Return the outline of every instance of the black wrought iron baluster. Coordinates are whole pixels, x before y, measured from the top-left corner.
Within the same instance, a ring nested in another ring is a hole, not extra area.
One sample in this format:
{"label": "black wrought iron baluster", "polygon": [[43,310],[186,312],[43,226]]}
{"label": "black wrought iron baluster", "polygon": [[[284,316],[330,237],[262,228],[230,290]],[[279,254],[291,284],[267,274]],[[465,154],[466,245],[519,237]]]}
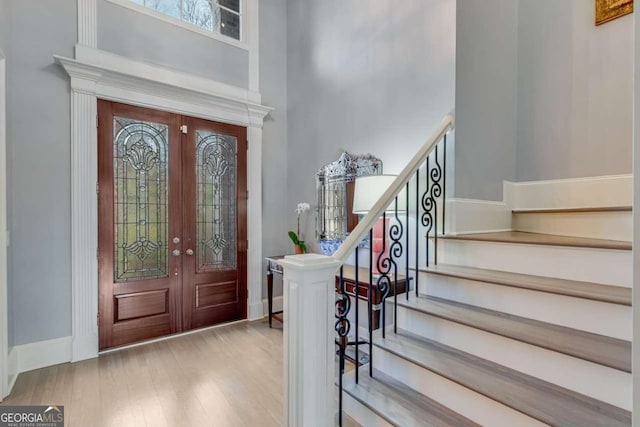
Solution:
{"label": "black wrought iron baluster", "polygon": [[442,195],[442,187],[440,183],[443,176],[443,171],[438,158],[438,145],[435,146],[434,166],[429,173],[432,181],[430,192],[430,198],[432,201],[434,224],[434,264],[437,264],[437,257],[438,253],[437,249],[438,245],[438,235],[437,222],[438,214],[437,201]]}
{"label": "black wrought iron baluster", "polygon": [[355,381],[357,385],[359,381],[359,359],[360,361],[359,352],[359,289],[359,254],[358,247],[356,247],[355,252],[355,278],[354,291],[355,313],[355,377]]}
{"label": "black wrought iron baluster", "polygon": [[447,143],[447,134],[445,134],[443,141],[443,176],[442,181],[443,179],[442,192],[442,235],[445,235],[446,199],[446,171],[447,173],[446,165]]}
{"label": "black wrought iron baluster", "polygon": [[403,256],[404,249],[401,242],[402,237],[404,232],[404,228],[400,220],[398,213],[398,198],[396,195],[394,206],[395,223],[390,227],[389,232],[391,243],[389,250],[389,257],[393,267],[394,298],[394,333],[397,333],[397,301],[398,269],[397,261]]}
{"label": "black wrought iron baluster", "polygon": [[377,268],[380,275],[377,280],[376,285],[381,298],[381,326],[383,339],[386,338],[386,299],[389,293],[391,285],[391,281],[389,276],[394,262],[389,254],[385,256],[387,239],[386,232],[386,212],[384,212],[382,217],[383,223],[382,248],[377,260]]}
{"label": "black wrought iron baluster", "polygon": [[426,242],[425,257],[426,267],[429,267],[430,258],[429,255],[429,236],[433,227],[433,214],[432,214],[434,202],[431,196],[430,191],[431,186],[429,181],[430,175],[430,166],[429,157],[425,159],[426,187],[421,199],[422,211],[421,222],[425,229],[425,244]]}
{"label": "black wrought iron baluster", "polygon": [[373,260],[373,229],[369,229],[369,270],[368,293],[368,309],[369,331],[369,374],[371,378],[373,370],[372,366],[373,364],[373,359],[372,355],[373,351],[373,304],[372,300],[373,296],[373,269],[374,265]]}
{"label": "black wrought iron baluster", "polygon": [[346,292],[343,274],[343,268],[341,266],[339,276],[339,296],[336,302],[336,318],[335,329],[338,335],[338,339],[337,341],[339,352],[339,425],[342,426],[342,400],[343,378],[345,363],[345,355],[348,339],[348,334],[350,330],[350,323],[347,317],[350,309],[351,302],[350,298]]}
{"label": "black wrought iron baluster", "polygon": [[419,235],[420,213],[419,215],[420,207],[420,188],[419,190],[420,177],[419,168],[416,172],[416,192],[415,196],[416,206],[415,217],[416,215],[415,230],[415,290],[415,294],[417,298],[419,291],[419,242],[420,240]]}
{"label": "black wrought iron baluster", "polygon": [[[339,294],[335,304],[336,306],[336,316],[335,329],[338,334],[340,347],[346,348],[348,342],[347,338],[351,327],[350,322],[347,316],[350,310],[351,300],[345,289],[345,283],[343,277],[343,267],[341,265],[339,275]],[[341,373],[344,366],[344,361],[342,358],[340,367]]]}
{"label": "black wrought iron baluster", "polygon": [[409,282],[409,255],[410,251],[409,238],[409,182],[407,182],[405,192],[406,190],[406,203],[405,208],[406,216],[405,214],[406,223],[405,244],[406,248],[405,263],[405,277],[406,281],[405,286],[405,290],[406,300],[410,299],[409,298]]}
{"label": "black wrought iron baluster", "polygon": [[350,324],[347,317],[350,307],[350,301],[349,297],[346,293],[343,276],[343,268],[341,265],[339,275],[339,295],[336,301],[336,318],[335,329],[338,335],[336,342],[338,346],[339,356],[339,371],[338,375],[339,387],[339,403],[338,420],[339,426],[342,426],[342,417],[343,379],[345,360],[345,354]]}

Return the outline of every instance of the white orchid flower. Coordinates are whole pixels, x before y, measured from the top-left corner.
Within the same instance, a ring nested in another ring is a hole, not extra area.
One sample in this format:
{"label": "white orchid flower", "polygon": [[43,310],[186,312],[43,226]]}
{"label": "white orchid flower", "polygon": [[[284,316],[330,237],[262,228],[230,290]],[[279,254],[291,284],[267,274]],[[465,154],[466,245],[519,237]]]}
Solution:
{"label": "white orchid flower", "polygon": [[296,210],[295,210],[298,215],[307,211],[310,210],[310,204],[305,202],[300,202],[302,203],[298,203]]}

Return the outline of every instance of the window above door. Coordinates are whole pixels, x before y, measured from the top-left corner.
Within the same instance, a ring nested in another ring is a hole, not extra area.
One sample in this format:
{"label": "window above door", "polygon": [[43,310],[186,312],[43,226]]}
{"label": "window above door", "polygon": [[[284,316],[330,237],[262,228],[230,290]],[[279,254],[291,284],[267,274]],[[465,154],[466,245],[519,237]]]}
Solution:
{"label": "window above door", "polygon": [[244,17],[245,0],[106,0],[108,1],[146,14],[181,27],[239,47],[246,48],[246,33]]}

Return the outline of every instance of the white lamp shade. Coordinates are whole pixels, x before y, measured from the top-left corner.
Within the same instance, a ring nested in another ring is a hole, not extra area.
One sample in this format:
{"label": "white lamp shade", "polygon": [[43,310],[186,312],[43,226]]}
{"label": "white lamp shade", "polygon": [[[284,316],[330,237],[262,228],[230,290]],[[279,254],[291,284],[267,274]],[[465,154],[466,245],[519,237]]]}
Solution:
{"label": "white lamp shade", "polygon": [[[356,178],[355,185],[353,205],[352,210],[353,214],[367,214],[388,188],[397,177],[396,175],[372,175]],[[406,191],[404,187],[398,195],[398,212],[406,212]],[[395,203],[393,202],[387,207],[386,212],[393,212],[395,209]]]}

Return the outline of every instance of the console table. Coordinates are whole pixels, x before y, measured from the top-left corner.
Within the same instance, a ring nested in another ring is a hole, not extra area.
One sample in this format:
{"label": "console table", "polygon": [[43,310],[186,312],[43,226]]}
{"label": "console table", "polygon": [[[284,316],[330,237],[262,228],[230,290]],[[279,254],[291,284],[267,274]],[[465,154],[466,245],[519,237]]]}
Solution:
{"label": "console table", "polygon": [[272,319],[274,318],[282,322],[283,320],[281,314],[284,312],[282,311],[273,312],[273,275],[274,273],[282,275],[284,270],[278,261],[283,260],[286,255],[278,255],[276,256],[269,256],[265,257],[267,264],[267,275],[268,307],[268,317],[269,327],[272,328]]}
{"label": "console table", "polygon": [[[356,287],[355,272],[355,266],[349,265],[344,265],[343,270],[343,278],[346,292],[353,297],[356,293],[355,289],[357,288],[358,299],[368,301],[369,275],[369,269],[364,267],[358,268],[358,282]],[[273,312],[273,273],[283,275],[283,268],[279,263],[286,255],[266,256],[267,266],[268,317],[269,326],[272,327],[272,318],[282,322],[282,311]],[[377,279],[380,275],[373,275],[372,300],[372,315],[373,329],[378,329],[381,312],[382,295],[375,285]],[[398,294],[405,292],[408,284],[413,279],[399,274],[397,277],[397,290]],[[394,282],[394,277],[391,275],[391,288],[389,291],[389,296],[395,295]],[[340,281],[340,275],[338,270],[335,283],[337,292],[339,291]]]}
{"label": "console table", "polygon": [[[372,296],[372,321],[374,330],[379,329],[381,312],[382,294],[377,288],[376,283],[380,275],[374,273],[373,277]],[[361,266],[358,270],[357,294],[359,300],[368,301],[369,277],[369,269]],[[347,294],[353,297],[356,293],[355,266],[351,265],[343,265],[343,279]],[[398,274],[396,279],[392,274],[390,277],[390,287],[388,297],[395,295],[396,291],[398,295],[404,293],[407,289],[407,285],[413,278],[407,279],[405,275]],[[339,291],[340,281],[339,270],[336,276],[336,291]],[[393,287],[396,283],[397,278],[397,290]]]}

